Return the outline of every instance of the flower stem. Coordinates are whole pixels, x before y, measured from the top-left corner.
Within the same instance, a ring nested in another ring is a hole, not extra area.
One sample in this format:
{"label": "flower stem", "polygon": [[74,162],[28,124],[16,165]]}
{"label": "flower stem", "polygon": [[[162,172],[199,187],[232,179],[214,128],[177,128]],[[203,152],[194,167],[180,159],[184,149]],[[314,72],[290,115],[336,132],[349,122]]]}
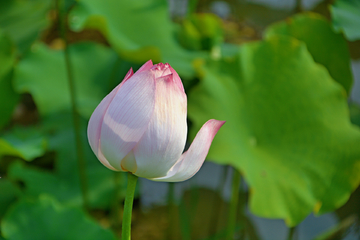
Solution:
{"label": "flower stem", "polygon": [[76,147],[76,151],[80,181],[81,188],[83,201],[83,206],[86,210],[89,206],[88,195],[88,191],[86,169],[86,164],[82,145],[81,136],[80,118],[79,118],[77,105],[76,98],[75,81],[74,81],[72,68],[67,38],[66,33],[66,16],[65,3],[61,0],[56,0],[58,13],[61,37],[63,40],[65,45],[64,48],[64,55],[66,71],[69,88],[71,105],[73,122],[75,137]]}
{"label": "flower stem", "polygon": [[292,240],[294,238],[294,234],[296,229],[295,227],[291,227],[290,229],[289,227],[288,237],[287,238],[288,240]]}
{"label": "flower stem", "polygon": [[237,212],[238,203],[239,199],[239,193],[241,176],[240,172],[235,169],[233,169],[231,192],[231,199],[229,208],[228,223],[226,237],[227,240],[232,240],[233,238],[236,226]]}
{"label": "flower stem", "polygon": [[114,178],[115,192],[112,205],[112,212],[111,210],[112,217],[111,215],[112,221],[112,227],[114,231],[114,232],[118,232],[119,229],[120,231],[122,218],[121,219],[122,213],[121,215],[122,208],[122,204],[120,204],[120,199],[123,200],[121,194],[122,196],[122,190],[121,192],[122,187],[122,183],[125,179],[124,178],[124,173],[122,172],[114,172]]}
{"label": "flower stem", "polygon": [[176,212],[175,205],[174,194],[175,190],[175,186],[173,182],[169,182],[168,185],[168,195],[167,199],[168,215],[168,220],[169,224],[167,230],[167,239],[172,240],[170,239],[174,239],[173,234],[174,236],[175,228],[175,214],[176,216],[175,210]]}
{"label": "flower stem", "polygon": [[132,174],[133,173],[128,173],[128,177],[126,194],[124,208],[123,216],[122,231],[122,240],[130,240],[131,238],[131,225],[132,211],[134,195],[137,181],[138,177]]}

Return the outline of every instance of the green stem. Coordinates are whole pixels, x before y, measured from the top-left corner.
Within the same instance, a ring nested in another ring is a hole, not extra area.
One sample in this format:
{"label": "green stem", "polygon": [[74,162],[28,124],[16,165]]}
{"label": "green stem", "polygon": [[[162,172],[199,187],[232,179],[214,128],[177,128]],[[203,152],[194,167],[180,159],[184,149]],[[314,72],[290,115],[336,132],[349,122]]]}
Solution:
{"label": "green stem", "polygon": [[294,236],[295,230],[296,228],[295,227],[291,227],[290,229],[289,227],[288,237],[287,238],[288,240],[292,240]]}
{"label": "green stem", "polygon": [[123,216],[122,231],[122,240],[130,240],[131,238],[131,223],[132,211],[134,195],[137,181],[138,177],[132,174],[133,173],[128,173],[128,178],[126,194],[124,208]]}
{"label": "green stem", "polygon": [[68,45],[66,34],[66,17],[65,6],[64,1],[60,0],[61,4],[60,5],[59,0],[57,0],[57,7],[59,16],[59,20],[61,36],[65,44],[64,51],[65,64],[66,68],[68,82],[69,88],[71,105],[73,122],[75,137],[76,147],[76,151],[80,181],[81,188],[84,208],[87,209],[89,205],[88,204],[88,190],[87,181],[86,166],[82,144],[81,138],[81,134],[80,119],[77,110],[75,83],[73,76],[73,74]]}
{"label": "green stem", "polygon": [[296,0],[295,13],[301,13],[302,11],[302,0]]}
{"label": "green stem", "polygon": [[114,178],[115,192],[113,201],[111,215],[112,213],[112,223],[113,229],[116,233],[121,227],[121,220],[122,203],[120,206],[120,202],[122,191],[121,193],[122,185],[121,183],[124,181],[123,176],[123,172],[114,172]]}
{"label": "green stem", "polygon": [[232,188],[230,206],[229,205],[228,223],[226,237],[227,240],[232,240],[233,238],[236,227],[237,211],[239,196],[240,184],[241,176],[240,172],[233,168],[232,183],[231,190]]}
{"label": "green stem", "polygon": [[167,239],[174,239],[173,235],[175,231],[175,210],[176,212],[175,206],[174,193],[175,189],[174,184],[176,183],[170,182],[168,184],[168,197],[167,201],[168,211],[168,221],[169,223],[167,231]]}

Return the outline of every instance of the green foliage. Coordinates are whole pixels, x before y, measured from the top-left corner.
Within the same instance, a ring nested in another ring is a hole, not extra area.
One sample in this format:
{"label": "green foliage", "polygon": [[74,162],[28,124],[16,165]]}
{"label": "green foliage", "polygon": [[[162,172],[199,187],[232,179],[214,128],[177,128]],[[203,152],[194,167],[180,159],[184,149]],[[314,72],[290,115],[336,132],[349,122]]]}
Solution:
{"label": "green foliage", "polygon": [[305,44],[291,37],[281,36],[274,36],[260,42],[244,44],[239,48],[237,57],[206,63],[198,69],[202,79],[189,95],[189,116],[194,125],[192,132],[193,136],[207,119],[213,118],[227,121],[212,143],[208,158],[220,164],[230,164],[242,172],[250,186],[250,209],[256,214],[264,217],[285,219],[290,226],[298,224],[312,211],[323,213],[334,209],[345,203],[351,192],[359,185],[360,133],[358,128],[351,125],[346,101],[346,94],[342,87],[334,81],[324,67],[315,63]]}
{"label": "green foliage", "polygon": [[349,108],[350,112],[351,122],[356,125],[360,127],[360,106],[356,104],[352,103],[354,104],[350,104]]}
{"label": "green foliage", "polygon": [[196,57],[204,55],[200,53],[190,53],[180,47],[174,38],[175,32],[174,24],[170,21],[169,17],[167,4],[165,0],[152,0],[126,1],[108,0],[104,1],[90,0],[82,0],[72,11],[69,18],[72,30],[79,31],[85,28],[92,28],[101,31],[113,48],[124,58],[132,62],[141,63],[151,59],[155,62],[168,62],[183,76],[188,78],[194,76],[194,71],[191,65],[192,60]]}
{"label": "green foliage", "polygon": [[296,15],[291,18],[273,25],[268,28],[265,34],[266,37],[270,37],[276,35],[282,35],[291,36],[305,43],[308,50],[311,54],[315,62],[319,63],[325,66],[329,72],[332,78],[343,86],[349,95],[353,81],[350,65],[350,54],[348,48],[347,43],[341,34],[338,34],[333,31],[329,22],[323,16],[313,13],[305,13]]}
{"label": "green foliage", "polygon": [[5,213],[11,204],[19,197],[21,193],[19,189],[17,188],[15,184],[14,184],[10,181],[6,179],[2,179],[0,182],[0,187],[1,191],[0,198],[0,217],[2,218]]}
{"label": "green foliage", "polygon": [[[285,219],[290,226],[296,225],[312,212],[321,213],[332,211],[345,203],[360,181],[360,129],[360,109],[358,105],[346,102],[353,82],[347,43],[340,31],[349,41],[360,40],[360,1],[338,0],[331,5],[332,25],[323,17],[314,13],[300,13],[265,29],[264,40],[240,45],[224,42],[229,30],[221,19],[213,14],[196,13],[196,1],[190,1],[190,12],[176,24],[170,20],[167,0],[139,0],[135,1],[59,0],[58,4],[68,16],[67,23],[71,72],[75,81],[76,100],[80,117],[81,145],[85,155],[90,211],[99,210],[104,213],[122,201],[125,194],[126,180],[122,173],[116,173],[106,168],[98,161],[88,145],[86,133],[87,121],[97,105],[123,78],[130,67],[137,68],[147,60],[170,63],[183,79],[188,95],[188,109],[191,122],[190,135],[194,136],[203,123],[212,118],[227,121],[214,139],[207,158],[219,164],[228,164],[240,170],[249,185],[250,196],[249,205],[253,213],[264,217]],[[59,39],[59,16],[53,0],[1,0],[0,5],[0,193],[1,239],[114,239],[113,233],[105,230],[78,208],[83,200],[81,193],[68,79],[64,56],[63,41]],[[250,26],[244,26],[247,21],[239,23],[229,19],[234,36],[239,37]],[[25,127],[21,120],[28,118],[29,110],[37,118]],[[54,42],[59,42],[57,50],[51,48]]]}
{"label": "green foliage", "polygon": [[[69,110],[71,106],[68,80],[65,66],[64,53],[58,50],[53,50],[42,44],[38,43],[32,47],[32,51],[27,54],[18,65],[16,69],[14,78],[16,90],[21,93],[31,93],[39,110],[42,115],[48,115],[52,113],[65,110]],[[79,113],[86,118],[90,117],[92,112],[109,90],[112,78],[116,78],[119,83],[118,73],[113,74],[115,64],[117,60],[117,54],[108,48],[94,43],[78,43],[71,46],[69,50],[72,67],[72,73],[75,80],[75,88],[78,98],[77,100]]]}
{"label": "green foliage", "polygon": [[[48,150],[56,152],[56,156],[55,169],[51,171],[42,169],[37,167],[30,167],[18,162],[13,163],[10,167],[8,174],[10,179],[23,182],[25,186],[24,193],[30,196],[38,196],[45,193],[55,197],[60,201],[71,206],[80,206],[82,202],[75,149],[75,142],[72,124],[71,115],[66,113],[55,114],[44,119],[43,125],[40,133],[48,137]],[[90,204],[92,208],[100,208],[104,209],[109,208],[114,198],[115,190],[114,172],[109,170],[101,165],[92,152],[87,142],[86,135],[86,124],[84,120],[81,125],[82,133],[81,139],[85,153],[85,158],[87,161],[87,175],[89,190]],[[120,189],[123,197],[125,193],[126,182],[122,180]]]}
{"label": "green foliage", "polygon": [[14,45],[8,36],[0,29],[0,89],[0,116],[1,114],[0,123],[0,129],[6,124],[7,124],[11,117],[13,110],[19,99],[19,96],[13,91],[12,85],[13,67],[15,63],[15,58],[16,50]]}
{"label": "green foliage", "polygon": [[3,140],[5,140],[16,152],[15,156],[18,156],[28,161],[32,160],[37,157],[40,157],[44,155],[47,149],[47,139],[38,129],[34,128],[17,127],[12,129],[12,131],[8,133],[3,135]]}
{"label": "green foliage", "polygon": [[79,239],[96,240],[100,239],[107,240],[107,239],[112,240],[116,239],[114,235],[110,231],[103,228],[78,208],[73,208],[65,206],[48,196],[44,195],[35,200],[29,199],[22,199],[10,209],[1,224],[1,229],[5,238],[8,240],[22,240],[33,239],[42,240],[57,239],[68,240]]}
{"label": "green foliage", "polygon": [[186,48],[190,50],[211,50],[215,47],[219,46],[223,41],[223,36],[222,23],[220,18],[213,14],[207,14],[194,14],[190,17],[185,19],[182,23],[178,36],[179,42]]}
{"label": "green foliage", "polygon": [[0,157],[7,155],[13,156],[22,157],[22,155],[20,151],[19,151],[10,144],[5,140],[4,139],[0,139]]}
{"label": "green foliage", "polygon": [[40,33],[47,27],[48,27],[50,22],[48,16],[48,12],[51,8],[53,1],[47,0],[34,0],[30,1],[20,0],[2,0],[0,3],[0,26],[12,39],[16,44],[18,48],[21,53],[27,51],[33,42],[40,37]]}
{"label": "green foliage", "polygon": [[353,41],[360,39],[360,33],[359,29],[360,21],[360,0],[337,0],[334,4],[330,6],[330,9],[335,30],[340,31],[344,33],[348,40]]}

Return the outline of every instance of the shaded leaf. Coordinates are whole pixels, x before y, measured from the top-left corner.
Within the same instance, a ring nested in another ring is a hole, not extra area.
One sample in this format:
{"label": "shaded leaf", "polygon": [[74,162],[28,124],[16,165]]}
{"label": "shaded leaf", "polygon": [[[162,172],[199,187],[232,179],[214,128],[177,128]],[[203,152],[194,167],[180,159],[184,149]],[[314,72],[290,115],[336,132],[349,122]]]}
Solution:
{"label": "shaded leaf", "polygon": [[187,18],[182,21],[180,29],[178,36],[179,42],[186,48],[190,50],[206,50],[210,51],[214,47],[218,46],[222,43],[224,38],[223,36],[222,23],[220,18],[213,14],[205,13],[199,14],[194,14]]}
{"label": "shaded leaf", "polygon": [[360,127],[360,106],[354,103],[353,103],[349,106],[351,122],[356,125]]}
{"label": "shaded leaf", "polygon": [[341,31],[344,33],[348,40],[353,41],[360,39],[360,33],[359,29],[360,23],[360,0],[338,0],[332,5],[330,5],[330,10],[332,17],[333,25],[336,31]]}
{"label": "shaded leaf", "polygon": [[10,181],[5,178],[2,177],[0,181],[0,187],[1,191],[0,198],[0,218],[2,218],[4,214],[5,214],[9,207],[20,195],[20,190]]}
{"label": "shaded leaf", "polygon": [[336,33],[332,30],[330,23],[321,15],[313,13],[302,13],[294,16],[284,21],[274,24],[268,28],[265,34],[267,38],[278,34],[291,36],[305,43],[315,62],[322,64],[327,68],[332,78],[341,84],[349,94],[352,86],[353,80],[350,61],[350,55],[347,43],[342,34]]}
{"label": "shaded leaf", "polygon": [[15,93],[12,86],[13,68],[15,62],[15,58],[16,50],[14,45],[8,36],[0,29],[0,90],[0,128],[1,128],[8,123],[11,117],[13,110],[18,102],[19,100],[19,94]]}
{"label": "shaded leaf", "polygon": [[34,158],[42,156],[45,152],[47,148],[47,139],[39,130],[35,128],[16,127],[12,128],[11,132],[6,133],[1,137],[5,140],[14,148],[20,153],[22,158],[28,161],[33,160]]}
{"label": "shaded leaf", "polygon": [[[51,195],[62,202],[72,206],[78,206],[82,205],[82,199],[76,154],[74,132],[72,126],[72,119],[70,113],[58,113],[44,119],[42,133],[48,137],[49,145],[48,150],[56,152],[56,159],[54,171],[50,171],[27,166],[20,162],[16,162],[10,166],[9,173],[9,178],[18,181],[22,181],[25,186],[25,194],[32,196],[38,196],[44,193]],[[109,207],[113,200],[116,193],[115,188],[114,176],[116,173],[104,167],[96,158],[89,146],[86,136],[86,123],[82,119],[81,126],[81,133],[82,147],[85,154],[87,179],[89,188],[88,190],[90,205],[93,208],[100,208],[105,209]],[[126,182],[122,180],[121,185],[117,191],[121,191],[120,197],[125,196]]]}
{"label": "shaded leaf", "polygon": [[358,186],[360,179],[359,171],[360,167],[360,129],[350,124],[345,92],[341,86],[332,79],[324,67],[315,63],[303,43],[291,37],[279,36],[259,42],[244,44],[239,50],[238,57],[209,63],[198,70],[202,78],[199,85],[189,94],[189,116],[195,126],[191,132],[193,137],[204,122],[211,118],[228,121],[214,139],[208,155],[209,160],[222,164],[230,164],[242,172],[250,187],[250,208],[253,213],[263,217],[284,219],[288,225],[293,226],[299,223],[312,211],[322,213],[333,210],[345,203],[353,190]]}
{"label": "shaded leaf", "polygon": [[[63,110],[67,110],[71,108],[68,80],[63,51],[52,50],[42,44],[39,43],[33,46],[32,51],[27,54],[18,65],[15,72],[15,87],[17,91],[21,93],[28,92],[32,95],[39,110],[42,115],[46,115]],[[109,90],[109,82],[112,75],[114,65],[117,60],[117,54],[108,48],[94,43],[79,43],[70,46],[69,50],[73,72],[73,76],[75,83],[75,89],[77,94],[78,110],[81,115],[88,118],[99,103]],[[117,83],[121,80],[118,78]]]}
{"label": "shaded leaf", "polygon": [[44,195],[39,198],[38,200],[22,199],[15,205],[9,211],[3,220],[1,226],[2,233],[6,239],[10,240],[35,239],[39,240],[60,239],[66,240],[81,239],[93,240],[104,239],[116,239],[112,232],[103,228],[81,210],[77,208],[71,208],[63,205],[48,196]]}
{"label": "shaded leaf", "polygon": [[29,49],[30,45],[37,39],[39,38],[41,31],[45,29],[49,24],[50,22],[48,17],[48,13],[51,8],[53,1],[47,0],[34,0],[30,1],[22,0],[2,0],[0,3],[0,28],[4,29],[5,32],[9,34],[9,35],[16,44],[18,48],[22,53]]}
{"label": "shaded leaf", "polygon": [[71,12],[69,18],[71,28],[77,32],[85,28],[91,28],[98,29],[107,39],[112,46],[124,59],[138,63],[142,63],[151,59],[155,62],[167,62],[183,76],[190,77],[194,75],[194,71],[191,65],[192,60],[200,55],[198,53],[194,54],[182,49],[175,39],[175,31],[174,26],[169,17],[167,1],[163,0],[150,0],[126,1],[108,0],[104,1],[90,0],[81,0],[78,4]]}

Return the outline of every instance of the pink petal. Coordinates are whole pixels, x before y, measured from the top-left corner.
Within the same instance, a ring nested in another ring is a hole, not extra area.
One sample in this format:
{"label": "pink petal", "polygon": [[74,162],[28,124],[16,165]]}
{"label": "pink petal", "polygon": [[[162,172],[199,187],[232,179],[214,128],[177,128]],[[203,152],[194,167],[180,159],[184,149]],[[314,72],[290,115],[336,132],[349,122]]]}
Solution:
{"label": "pink petal", "polygon": [[141,72],[145,71],[150,70],[153,66],[152,60],[149,60],[144,64],[137,70],[135,74],[141,73]]}
{"label": "pink petal", "polygon": [[94,153],[103,165],[104,165],[112,170],[115,170],[108,162],[104,156],[103,155],[100,148],[99,149],[100,143],[100,138],[101,126],[103,121],[103,117],[108,108],[108,107],[115,96],[118,90],[122,85],[125,82],[133,75],[133,71],[132,68],[131,68],[126,75],[122,82],[107,95],[100,103],[96,108],[92,114],[89,121],[87,130],[89,143]]}
{"label": "pink petal", "polygon": [[92,114],[89,121],[87,131],[89,143],[94,153],[97,157],[105,166],[109,168],[109,164],[105,158],[101,157],[100,156],[99,152],[100,150],[99,145],[100,147],[100,142],[101,126],[103,121],[103,117],[109,106],[111,102],[115,96],[117,92],[120,87],[120,85],[119,85],[111,91],[100,103],[96,108]]}
{"label": "pink petal", "polygon": [[184,89],[182,82],[179,76],[175,70],[169,65],[170,70],[173,75],[174,81],[177,85],[179,88],[180,89],[184,92],[185,92]]}
{"label": "pink petal", "polygon": [[173,182],[177,182],[186,180],[190,178],[197,173],[200,168],[205,160],[213,139],[220,128],[225,122],[212,119],[205,123],[197,134],[194,140],[189,148],[186,152],[182,154],[179,160],[172,168],[165,177],[152,179],[150,180],[158,181]]}
{"label": "pink petal", "polygon": [[186,120],[187,110],[187,102],[185,93],[179,90],[178,86],[175,83],[172,74],[156,79],[155,109],[148,128],[139,142],[134,149],[134,153],[137,165],[137,170],[134,175],[146,178],[155,178],[165,176],[169,170],[176,162],[180,157],[185,145],[187,133],[187,124]]}
{"label": "pink petal", "polygon": [[[113,168],[107,160],[103,154],[100,147],[99,149],[98,147],[97,157],[102,164],[111,170],[116,171],[124,171],[122,170]],[[100,145],[100,140],[99,143]]]}
{"label": "pink petal", "polygon": [[103,117],[104,116],[107,109],[121,85],[126,81],[133,75],[133,71],[131,67],[122,82],[109,93],[100,103],[96,108],[92,114],[89,121],[88,128],[88,136],[90,145],[95,154],[96,154],[99,144],[101,125],[102,125]]}
{"label": "pink petal", "polygon": [[[148,127],[152,115],[154,111],[155,99],[155,79],[151,71],[146,71],[135,74],[122,85],[111,102],[103,118],[100,136],[101,142],[101,149],[104,156],[112,167],[118,170],[130,170],[121,168],[121,161],[134,147],[141,138]],[[130,165],[134,167],[136,163]]]}
{"label": "pink petal", "polygon": [[133,70],[131,67],[130,69],[125,76],[123,80],[120,84],[120,88],[134,73],[133,72]]}

